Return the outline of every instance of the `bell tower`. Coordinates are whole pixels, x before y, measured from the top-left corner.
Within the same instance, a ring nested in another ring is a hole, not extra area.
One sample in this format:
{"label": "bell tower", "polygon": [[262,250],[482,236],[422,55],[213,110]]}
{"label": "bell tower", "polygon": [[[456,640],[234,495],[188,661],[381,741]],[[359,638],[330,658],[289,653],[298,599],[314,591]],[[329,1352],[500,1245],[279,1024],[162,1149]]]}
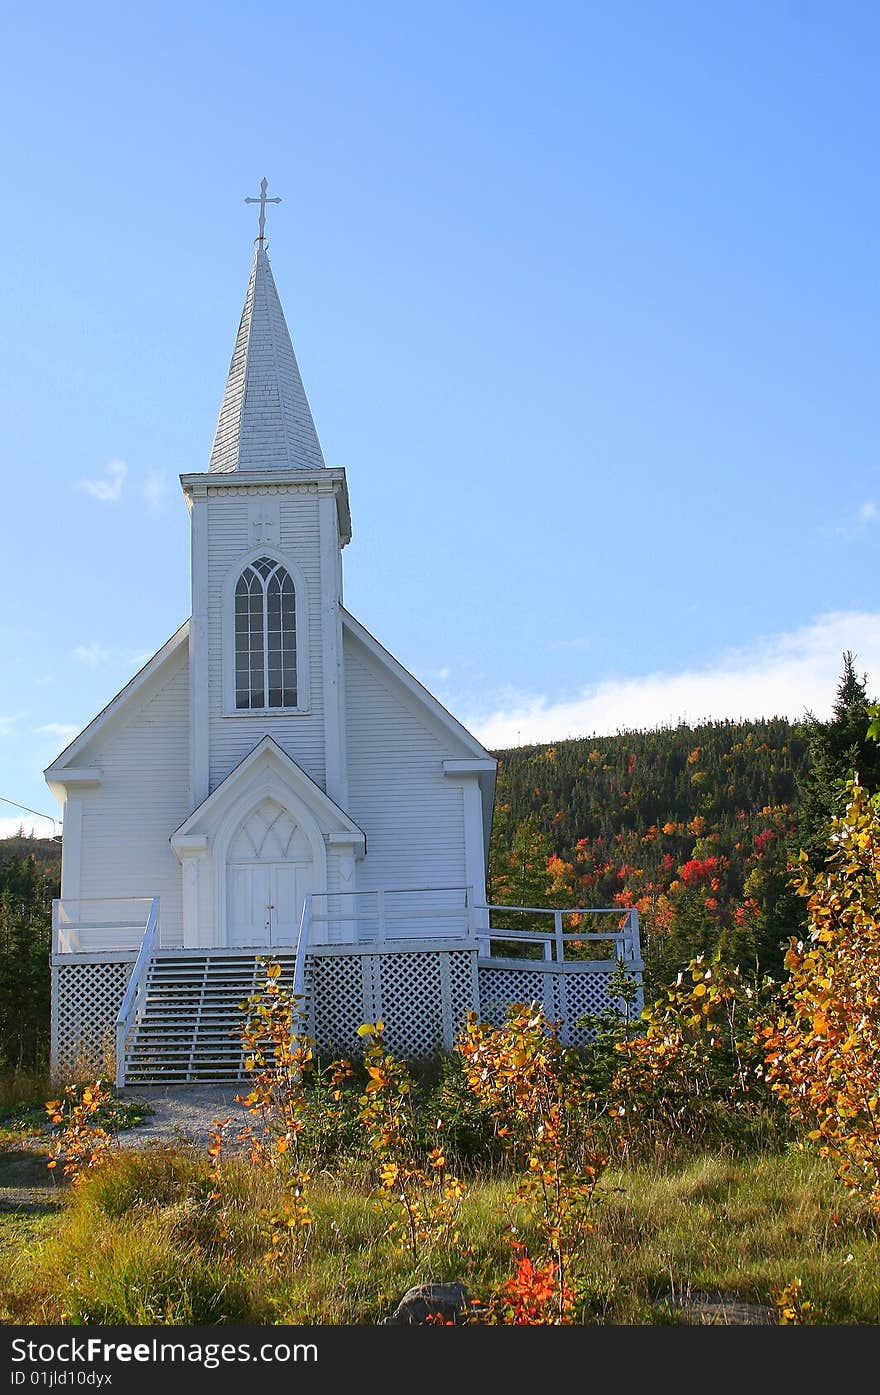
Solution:
{"label": "bell tower", "polygon": [[191,803],[194,810],[268,734],[342,809],[348,800],[345,742],[341,550],[352,537],[345,470],[326,466],[267,253],[265,232],[266,206],[282,200],[268,197],[265,178],[259,196],[244,201],[259,204],[259,233],[207,469],[180,477],[191,519],[192,613],[190,637]]}

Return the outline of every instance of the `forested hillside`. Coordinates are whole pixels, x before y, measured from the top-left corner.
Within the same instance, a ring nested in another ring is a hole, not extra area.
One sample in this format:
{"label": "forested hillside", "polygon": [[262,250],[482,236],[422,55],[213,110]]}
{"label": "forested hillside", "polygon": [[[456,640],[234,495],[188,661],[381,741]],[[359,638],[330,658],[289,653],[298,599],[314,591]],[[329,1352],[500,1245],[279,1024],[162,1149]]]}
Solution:
{"label": "forested hillside", "polygon": [[496,752],[500,762],[491,862],[490,891],[493,901],[532,905],[637,906],[646,956],[659,977],[694,954],[721,946],[735,959],[778,967],[775,946],[781,932],[774,915],[784,879],[788,846],[795,832],[799,789],[807,769],[808,738],[804,730],[782,719],[744,723],[719,722],[698,726],[580,739]]}
{"label": "forested hillside", "polygon": [[23,828],[18,833],[0,840],[0,876],[4,866],[12,860],[33,858],[37,866],[60,884],[61,866],[61,850],[62,846],[60,838],[33,838],[25,834]]}
{"label": "forested hillside", "polygon": [[824,859],[824,829],[834,804],[837,781],[854,768],[868,789],[880,786],[880,746],[866,738],[871,715],[866,676],[856,674],[852,655],[847,652],[831,719],[824,723],[810,717],[797,724],[778,718],[737,723],[728,721],[578,739],[498,751],[499,773],[490,864],[490,898],[497,903],[543,906],[635,906],[639,912],[649,989],[664,984],[696,953],[719,951],[745,969],[780,973],[784,943],[803,926],[806,907],[790,886],[791,865],[803,847],[816,868]]}

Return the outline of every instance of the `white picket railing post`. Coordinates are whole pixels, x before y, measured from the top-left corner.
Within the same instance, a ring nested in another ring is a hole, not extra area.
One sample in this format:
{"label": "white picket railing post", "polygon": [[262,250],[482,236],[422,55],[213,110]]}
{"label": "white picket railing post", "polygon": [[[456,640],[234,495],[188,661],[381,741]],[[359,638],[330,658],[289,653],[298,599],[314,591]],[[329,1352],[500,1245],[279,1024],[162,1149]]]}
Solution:
{"label": "white picket railing post", "polygon": [[304,1001],[305,989],[305,970],[310,928],[313,898],[311,894],[307,894],[304,899],[296,947],[292,993],[297,1002],[300,1015],[304,1016],[306,1012]]}
{"label": "white picket railing post", "polygon": [[118,1088],[124,1087],[126,1074],[126,1049],[128,1034],[139,1010],[141,998],[145,991],[147,978],[154,951],[158,947],[159,929],[159,897],[152,900],[143,936],[131,976],[116,1019],[115,1040],[116,1052],[115,1083]]}

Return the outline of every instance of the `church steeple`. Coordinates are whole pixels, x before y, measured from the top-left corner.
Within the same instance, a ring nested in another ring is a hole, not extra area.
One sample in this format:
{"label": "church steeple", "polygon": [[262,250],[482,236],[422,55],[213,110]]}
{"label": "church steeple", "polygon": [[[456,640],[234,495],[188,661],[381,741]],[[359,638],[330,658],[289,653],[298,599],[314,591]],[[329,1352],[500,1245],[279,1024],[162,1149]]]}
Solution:
{"label": "church steeple", "polygon": [[253,264],[214,439],[208,470],[217,473],[302,469],[307,470],[324,467],[325,463],[265,248],[264,219],[266,200],[264,180],[260,200],[247,200],[261,203],[260,235],[256,241]]}

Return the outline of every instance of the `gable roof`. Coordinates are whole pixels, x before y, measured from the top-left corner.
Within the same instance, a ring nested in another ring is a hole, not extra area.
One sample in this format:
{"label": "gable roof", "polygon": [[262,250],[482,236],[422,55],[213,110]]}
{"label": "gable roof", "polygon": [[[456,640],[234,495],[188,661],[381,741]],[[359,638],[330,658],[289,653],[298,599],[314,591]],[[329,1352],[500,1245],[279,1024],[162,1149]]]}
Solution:
{"label": "gable roof", "polygon": [[184,646],[188,646],[190,621],[188,618],[160,649],[148,661],[123,688],[62,751],[44,771],[44,777],[51,786],[55,776],[59,777],[56,783],[63,783],[63,773],[103,730],[114,717],[140,697]]}
{"label": "gable roof", "polygon": [[344,630],[349,631],[387,671],[394,680],[405,689],[409,697],[426,709],[435,722],[439,723],[456,742],[464,747],[468,754],[480,760],[488,760],[497,765],[495,759],[485,747],[407,670],[380,643],[349,611],[340,606]]}
{"label": "gable roof", "polygon": [[493,818],[497,768],[497,760],[413,675],[400,664],[350,612],[340,606],[343,628],[362,645],[398,687],[403,689],[407,700],[416,705],[458,745],[465,758],[444,760],[444,773],[450,776],[476,775],[481,795],[484,848],[487,868]]}
{"label": "gable roof", "polygon": [[217,473],[323,468],[325,463],[266,251],[258,238],[242,314],[217,423],[208,470]]}
{"label": "gable roof", "polygon": [[366,837],[363,831],[270,735],[264,735],[256,745],[184,821],[171,836],[172,845],[210,824],[235,796],[239,787],[244,786],[263,766],[277,773],[307,807],[332,838],[354,844],[362,854],[366,847]]}

